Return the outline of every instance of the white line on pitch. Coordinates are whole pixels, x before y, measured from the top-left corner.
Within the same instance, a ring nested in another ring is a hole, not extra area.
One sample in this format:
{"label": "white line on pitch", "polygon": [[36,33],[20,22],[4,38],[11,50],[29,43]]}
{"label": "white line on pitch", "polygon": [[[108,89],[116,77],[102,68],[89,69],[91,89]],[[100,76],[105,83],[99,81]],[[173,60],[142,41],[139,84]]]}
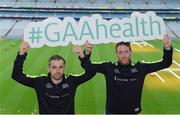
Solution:
{"label": "white line on pitch", "polygon": [[158,72],[154,72],[155,75],[164,83],[165,83],[165,80],[161,77],[160,76],[160,75],[156,73]]}
{"label": "white line on pitch", "polygon": [[180,77],[175,73],[171,70],[169,68],[169,72],[175,76],[176,78],[180,79]]}
{"label": "white line on pitch", "polygon": [[180,67],[180,64],[174,60],[173,59],[173,63],[174,63],[178,66]]}
{"label": "white line on pitch", "polygon": [[142,41],[142,42],[148,45],[153,48],[154,46],[150,44],[143,40]]}
{"label": "white line on pitch", "polygon": [[135,42],[132,42],[135,44],[139,46],[140,47],[142,47],[139,43]]}
{"label": "white line on pitch", "polygon": [[178,71],[179,73],[180,69],[180,68],[167,68],[159,71],[168,71],[169,73],[169,70],[174,71]]}
{"label": "white line on pitch", "polygon": [[178,52],[180,52],[180,50],[176,48],[174,50]]}

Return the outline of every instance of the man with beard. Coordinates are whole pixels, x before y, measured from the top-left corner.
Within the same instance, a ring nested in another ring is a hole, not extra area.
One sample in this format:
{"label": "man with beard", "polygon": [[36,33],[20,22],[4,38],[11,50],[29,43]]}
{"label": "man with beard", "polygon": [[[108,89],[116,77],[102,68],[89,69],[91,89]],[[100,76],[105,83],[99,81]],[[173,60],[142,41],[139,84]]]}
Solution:
{"label": "man with beard", "polygon": [[[173,49],[172,51],[171,41],[168,35],[166,35],[168,34],[164,35],[164,39],[162,40],[164,47],[164,51],[163,60],[155,63],[142,63],[138,62],[135,64],[131,62],[131,56],[132,52],[131,50],[130,43],[128,42],[120,42],[116,44],[116,53],[118,60],[118,61],[114,63],[110,62],[106,62],[99,64],[95,64],[91,63],[90,58],[91,51],[92,49],[92,45],[88,42],[85,43],[85,50],[84,54],[87,55],[83,58],[87,60],[81,61],[82,63],[81,62],[82,67],[86,69],[93,70],[92,73],[97,72],[104,74],[106,82],[106,113],[109,114],[137,114],[141,112],[141,97],[145,76],[149,73],[154,72],[162,69],[167,68],[172,64],[172,57]],[[80,56],[82,52],[81,48],[79,46],[75,46],[74,49],[76,53]]]}
{"label": "man with beard", "polygon": [[[70,75],[66,78],[64,73],[65,65],[65,61],[61,56],[57,55],[55,55],[49,58],[48,72],[49,72],[47,76],[40,76],[35,78],[27,77],[27,76],[23,71],[23,65],[27,55],[27,50],[29,49],[29,45],[25,42],[22,42],[20,48],[20,49],[14,62],[14,65],[12,74],[12,78],[18,82],[24,85],[32,88],[35,89],[37,96],[39,108],[39,113],[42,114],[74,114],[74,100],[77,87],[81,84],[92,78],[93,74],[88,72],[89,71],[85,71],[85,73],[77,77],[77,76]],[[78,54],[82,57],[83,57],[83,52],[82,54]]]}

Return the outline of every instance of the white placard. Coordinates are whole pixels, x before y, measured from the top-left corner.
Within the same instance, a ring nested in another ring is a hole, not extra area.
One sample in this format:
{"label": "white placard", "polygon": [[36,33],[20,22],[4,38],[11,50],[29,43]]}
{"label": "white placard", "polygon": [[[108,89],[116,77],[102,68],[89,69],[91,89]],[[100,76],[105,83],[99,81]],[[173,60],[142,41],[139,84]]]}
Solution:
{"label": "white placard", "polygon": [[49,46],[65,46],[69,44],[70,43],[80,45],[84,44],[86,40],[87,40],[93,44],[109,43],[112,42],[116,43],[122,41],[128,42],[131,41],[147,40],[162,39],[164,34],[165,34],[165,25],[163,19],[157,16],[156,16],[155,12],[150,11],[143,14],[139,12],[133,12],[130,16],[130,18],[125,18],[121,19],[115,18],[108,20],[103,19],[101,15],[99,14],[95,14],[90,17],[86,16],[81,17],[79,21],[77,23],[74,18],[70,17],[67,17],[62,20],[59,19],[55,17],[48,18],[40,22],[32,22],[28,24],[24,31],[24,40],[28,42],[32,48],[37,48],[41,47],[45,44]]}

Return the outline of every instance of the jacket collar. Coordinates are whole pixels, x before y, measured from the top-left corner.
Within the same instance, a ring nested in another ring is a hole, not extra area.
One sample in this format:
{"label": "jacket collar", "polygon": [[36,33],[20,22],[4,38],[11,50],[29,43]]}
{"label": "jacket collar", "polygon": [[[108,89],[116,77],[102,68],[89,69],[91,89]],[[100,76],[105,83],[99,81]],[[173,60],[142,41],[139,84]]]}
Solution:
{"label": "jacket collar", "polygon": [[[51,75],[52,74],[48,73],[48,81],[52,83],[53,84],[54,84],[51,79]],[[63,83],[65,80],[65,74],[64,75],[63,73],[62,80],[59,84]],[[58,85],[58,84],[57,83],[57,85]]]}
{"label": "jacket collar", "polygon": [[119,61],[115,63],[118,63],[116,65],[120,67],[131,67],[132,66],[131,62],[132,64],[131,59],[128,64],[123,64]]}

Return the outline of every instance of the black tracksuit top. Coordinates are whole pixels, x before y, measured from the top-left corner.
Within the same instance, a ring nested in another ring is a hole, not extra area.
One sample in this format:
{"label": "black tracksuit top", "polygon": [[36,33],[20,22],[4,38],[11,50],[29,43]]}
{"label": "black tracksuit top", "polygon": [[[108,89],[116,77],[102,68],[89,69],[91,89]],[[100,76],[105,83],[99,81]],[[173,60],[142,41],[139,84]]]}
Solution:
{"label": "black tracksuit top", "polygon": [[39,113],[42,114],[68,114],[66,113],[74,114],[74,102],[75,94],[77,86],[86,81],[92,78],[92,73],[88,73],[86,70],[85,73],[77,77],[75,76],[69,75],[66,79],[64,75],[62,82],[56,85],[51,80],[50,74],[47,75],[49,76],[41,76],[34,78],[27,77],[26,74],[23,73],[23,64],[26,58],[27,53],[23,55],[20,55],[18,54],[14,63],[14,66],[12,74],[12,78],[18,82],[26,86],[28,86],[34,89],[35,89],[37,96],[39,108]]}
{"label": "black tracksuit top", "polygon": [[83,68],[93,70],[94,72],[98,72],[104,74],[106,82],[106,95],[107,93],[106,102],[106,112],[111,114],[126,113],[126,114],[131,113],[138,114],[141,110],[141,97],[145,76],[149,73],[153,72],[169,67],[172,63],[172,46],[170,50],[164,50],[163,60],[159,62],[147,64],[148,63],[141,63],[139,62],[135,64],[131,63],[127,65],[122,65],[122,64],[118,62],[114,63],[110,62],[106,62],[99,64],[95,64],[91,63],[90,59],[90,55],[86,55],[86,61],[81,61],[82,63],[81,64]]}

